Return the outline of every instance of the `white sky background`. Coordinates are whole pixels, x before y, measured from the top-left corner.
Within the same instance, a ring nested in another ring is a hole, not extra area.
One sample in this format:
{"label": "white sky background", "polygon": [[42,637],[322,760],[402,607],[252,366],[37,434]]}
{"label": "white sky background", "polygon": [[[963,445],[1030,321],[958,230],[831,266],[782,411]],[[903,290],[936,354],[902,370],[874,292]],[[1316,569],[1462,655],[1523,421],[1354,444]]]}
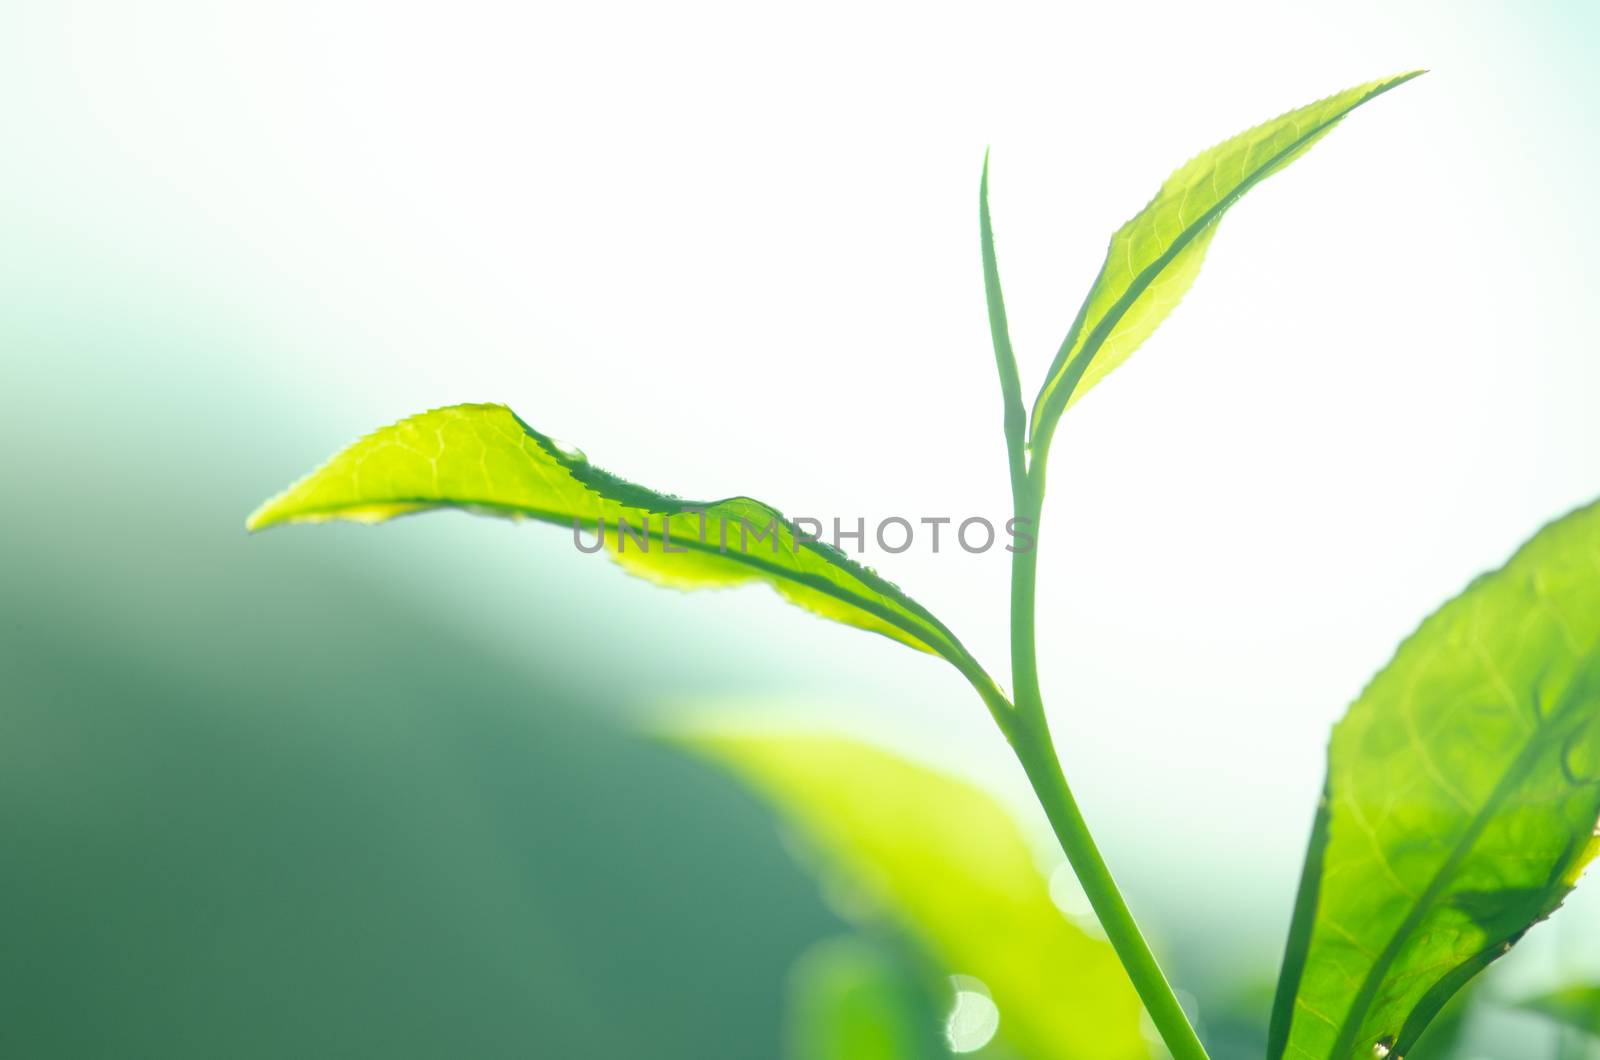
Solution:
{"label": "white sky background", "polygon": [[[86,245],[134,247],[194,295],[222,298],[260,330],[254,351],[219,350],[246,400],[273,408],[285,431],[249,443],[286,480],[359,432],[430,405],[496,399],[626,477],[692,497],[752,493],[796,515],[1006,515],[1005,462],[977,254],[976,187],[984,146],[993,145],[992,194],[1002,272],[1029,400],[1101,259],[1106,239],[1186,157],[1251,124],[1354,83],[1422,65],[1435,72],[1372,104],[1229,214],[1190,297],[1137,355],[1071,413],[1056,442],[1042,563],[1040,651],[1064,760],[1121,876],[1177,932],[1181,918],[1240,924],[1239,955],[1273,950],[1286,919],[1330,723],[1420,618],[1549,519],[1600,493],[1591,278],[1594,79],[1572,38],[1588,26],[1553,9],[1439,4],[975,5],[968,9],[639,5],[23,4],[19,26],[34,44],[19,76],[53,110],[33,112],[41,162],[15,178],[38,196],[37,232],[77,227]],[[385,532],[475,542],[448,572],[415,570],[429,548],[393,546],[398,579],[515,653],[525,592],[605,635],[591,650],[645,673],[660,659],[666,699],[828,710],[854,727],[1017,788],[981,706],[952,672],[889,643],[808,620],[757,592],[671,596],[579,560],[559,531],[421,528]],[[913,552],[869,559],[945,619],[998,674],[1006,669],[1006,556]]]}

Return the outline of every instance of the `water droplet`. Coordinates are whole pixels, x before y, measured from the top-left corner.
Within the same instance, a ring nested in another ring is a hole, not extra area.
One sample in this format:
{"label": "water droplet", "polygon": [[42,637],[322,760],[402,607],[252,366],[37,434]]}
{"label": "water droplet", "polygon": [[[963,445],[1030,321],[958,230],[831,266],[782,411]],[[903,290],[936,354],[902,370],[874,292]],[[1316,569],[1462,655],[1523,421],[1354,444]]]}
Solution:
{"label": "water droplet", "polygon": [[949,977],[955,992],[954,1002],[946,1021],[946,1037],[952,1051],[959,1054],[973,1052],[986,1046],[997,1032],[1000,1020],[1000,1012],[990,996],[988,989],[981,981],[969,976],[957,975]]}
{"label": "water droplet", "polygon": [[1388,1060],[1391,1056],[1394,1044],[1394,1040],[1392,1036],[1385,1036],[1373,1044],[1372,1051],[1373,1056],[1381,1060]]}
{"label": "water droplet", "polygon": [[583,450],[573,445],[551,437],[550,442],[562,457],[574,463],[587,463],[587,457]]}

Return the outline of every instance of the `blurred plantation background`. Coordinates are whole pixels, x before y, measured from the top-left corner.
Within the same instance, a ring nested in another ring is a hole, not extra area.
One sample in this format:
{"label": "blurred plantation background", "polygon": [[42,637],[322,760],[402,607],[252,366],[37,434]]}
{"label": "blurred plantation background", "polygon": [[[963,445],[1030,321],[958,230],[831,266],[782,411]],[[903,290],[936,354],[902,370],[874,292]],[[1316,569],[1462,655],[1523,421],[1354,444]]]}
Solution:
{"label": "blurred plantation background", "polygon": [[[171,302],[157,278],[98,260],[71,296],[9,303],[3,320],[16,401],[0,425],[2,491],[19,499],[0,526],[0,844],[0,906],[7,910],[7,944],[0,952],[0,1053],[27,1057],[522,1056],[757,1057],[843,1040],[853,1058],[891,1022],[892,1058],[941,1054],[948,995],[914,948],[890,934],[847,946],[805,858],[795,859],[775,813],[725,774],[643,735],[665,688],[707,687],[707,700],[757,720],[769,712],[770,686],[740,671],[736,641],[701,644],[701,656],[639,650],[654,639],[682,648],[694,631],[668,629],[641,609],[657,601],[668,614],[699,602],[811,627],[764,592],[679,598],[573,560],[560,531],[453,517],[409,520],[383,531],[347,526],[246,537],[241,516],[283,476],[280,447],[314,461],[323,442],[297,426],[287,446],[261,446],[291,403],[212,354],[258,341],[222,307]],[[1258,1056],[1275,955],[1201,976],[1232,924],[1156,921],[1219,1060]],[[1534,1018],[1498,1011],[1478,1020],[1475,1042],[1546,1043],[1553,1035]],[[1527,949],[1532,967],[1579,946],[1576,934],[1548,932]],[[1132,884],[1180,903],[1196,895],[1172,874]],[[473,625],[487,615],[507,627],[491,638]],[[1003,1032],[981,1055],[1010,1058]],[[794,991],[806,1027],[784,1014]],[[869,652],[902,650],[866,637]],[[740,705],[735,687],[760,690]]]}
{"label": "blurred plantation background", "polygon": [[249,486],[198,475],[156,497],[146,470],[182,454],[116,443],[120,431],[96,429],[84,462],[51,461],[51,482],[18,482],[9,462],[7,493],[26,487],[36,503],[10,509],[4,532],[0,652],[0,903],[7,923],[0,967],[0,1054],[17,1057],[548,1056],[771,1056],[788,964],[808,942],[839,927],[781,847],[766,812],[727,779],[603,722],[580,663],[543,649],[531,615],[526,655],[514,663],[485,652],[360,571],[334,569],[309,538],[261,547],[238,531]]}
{"label": "blurred plantation background", "polygon": [[[1110,233],[1185,155],[1268,114],[1366,77],[1423,64],[1437,71],[1239,210],[1187,304],[1065,431],[1043,574],[1045,678],[1066,764],[1112,864],[1222,1060],[1256,1059],[1329,725],[1414,622],[1548,518],[1600,492],[1595,470],[1592,139],[1575,135],[1595,102],[1592,12],[1575,4],[1345,4],[1338,18],[1266,4],[1061,12],[1007,11],[982,28],[965,16],[698,12],[518,9],[476,2],[448,14],[362,3],[227,5],[59,1],[0,10],[0,1056],[25,1058],[327,1056],[769,1057],[804,1037],[785,1024],[786,998],[891,998],[912,1049],[936,1048],[948,998],[892,935],[853,939],[767,806],[724,773],[639,735],[684,712],[794,718],[867,736],[985,784],[1041,834],[1001,740],[959,679],[899,646],[811,620],[760,591],[678,597],[576,556],[561,531],[446,517],[245,537],[242,521],[258,502],[362,431],[434,404],[497,399],[617,472],[691,497],[753,492],[800,515],[989,514],[1005,503],[1004,467],[976,252],[975,185],[983,144],[995,143],[996,225],[1025,375],[1042,372]],[[1005,558],[910,554],[871,560],[943,616],[992,665],[1004,659]],[[1600,891],[1592,880],[1490,977],[1491,1000],[1599,973]],[[1471,1016],[1461,1060],[1550,1056],[1546,1025],[1498,1006]],[[1126,38],[1158,78],[1125,79]]]}

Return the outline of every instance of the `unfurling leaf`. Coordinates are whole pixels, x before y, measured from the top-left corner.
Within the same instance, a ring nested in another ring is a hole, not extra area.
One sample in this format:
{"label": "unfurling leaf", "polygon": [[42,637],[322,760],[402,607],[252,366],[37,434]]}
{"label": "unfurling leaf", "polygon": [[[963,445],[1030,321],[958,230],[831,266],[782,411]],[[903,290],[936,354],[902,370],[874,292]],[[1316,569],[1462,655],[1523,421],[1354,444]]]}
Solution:
{"label": "unfurling leaf", "polygon": [[827,871],[838,874],[862,896],[865,907],[888,918],[920,946],[944,973],[971,976],[985,984],[999,1013],[998,1036],[1029,1060],[1146,1060],[1150,1051],[1139,1030],[1140,1003],[1109,945],[1088,935],[1056,907],[1033,854],[1014,820],[989,796],[975,788],[867,746],[834,736],[723,735],[695,737],[691,746],[726,764],[775,804],[817,850]]}
{"label": "unfurling leaf", "polygon": [[562,446],[524,423],[507,406],[471,403],[424,412],[366,436],[251,514],[247,527],[255,531],[281,524],[347,520],[372,524],[415,512],[454,509],[485,515],[542,520],[592,534],[584,547],[602,548],[629,572],[664,585],[685,589],[765,582],[792,602],[820,616],[883,635],[947,659],[983,690],[994,686],[954,635],[937,619],[893,585],[812,534],[806,534],[773,508],[744,496],[709,502],[685,501],[621,479],[591,465],[582,454]]}
{"label": "unfurling leaf", "polygon": [[1203,152],[1169,176],[1148,206],[1114,233],[1104,262],[1050,370],[1034,405],[1031,432],[1037,444],[1045,444],[1064,410],[1128,358],[1174,308],[1193,283],[1218,222],[1225,211],[1256,184],[1292,163],[1357,107],[1422,73],[1418,71],[1364,84],[1280,116]]}
{"label": "unfurling leaf", "polygon": [[1553,522],[1525,544],[1503,568],[1481,577],[1426,620],[1361,694],[1332,734],[1326,791],[1313,832],[1274,1009],[1268,1056],[1341,1060],[1378,1055],[1403,1056],[1453,993],[1556,909],[1594,853],[1600,805],[1600,502]]}

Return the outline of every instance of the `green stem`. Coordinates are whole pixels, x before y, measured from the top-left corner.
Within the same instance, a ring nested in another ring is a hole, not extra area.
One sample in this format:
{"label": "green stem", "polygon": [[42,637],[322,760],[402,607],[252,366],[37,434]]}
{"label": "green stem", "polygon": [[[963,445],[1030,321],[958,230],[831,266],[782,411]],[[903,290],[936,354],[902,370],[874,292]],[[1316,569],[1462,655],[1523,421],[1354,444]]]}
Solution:
{"label": "green stem", "polygon": [[[1007,736],[1100,923],[1157,1030],[1175,1060],[1207,1060],[1207,1054],[1135,920],[1093,838],[1062,771],[1044,712],[1038,678],[1035,627],[1035,596],[1038,540],[1034,548],[1013,553],[1012,606],[1012,656],[1016,701]],[[1043,453],[1036,452],[1033,480],[1016,496],[1016,517],[1037,536],[1043,489]]]}
{"label": "green stem", "polygon": [[1035,625],[1038,542],[1038,525],[1042,499],[1040,491],[1030,488],[1024,476],[1019,487],[1014,484],[1014,507],[1018,527],[1034,535],[1034,547],[1012,553],[1011,611],[1011,662],[1017,718],[1016,727],[1026,727],[1028,723],[1043,721],[1042,698],[1038,675]]}
{"label": "green stem", "polygon": [[1066,855],[1100,923],[1157,1030],[1175,1060],[1207,1060],[1207,1054],[1135,920],[1095,842],[1061,770],[1047,731],[1040,731],[1038,740],[1026,740],[1016,745],[1018,757]]}
{"label": "green stem", "polygon": [[[989,319],[1003,401],[1005,430],[1016,528],[1033,535],[1031,548],[1018,545],[1012,564],[1011,636],[1014,703],[1008,703],[981,670],[968,674],[1014,750],[1097,917],[1174,1060],[1207,1060],[1206,1053],[1137,925],[1097,847],[1065,779],[1048,728],[1039,685],[1035,625],[1038,537],[1050,437],[1055,419],[1047,416],[1043,431],[1034,439],[1030,464],[1017,367],[1011,343],[995,253],[988,199],[988,157],[986,152],[979,193],[981,250]],[[1061,386],[1068,397],[1085,371],[1088,356],[1066,370]],[[1087,301],[1058,356],[1058,363],[1069,355],[1087,307]]]}

